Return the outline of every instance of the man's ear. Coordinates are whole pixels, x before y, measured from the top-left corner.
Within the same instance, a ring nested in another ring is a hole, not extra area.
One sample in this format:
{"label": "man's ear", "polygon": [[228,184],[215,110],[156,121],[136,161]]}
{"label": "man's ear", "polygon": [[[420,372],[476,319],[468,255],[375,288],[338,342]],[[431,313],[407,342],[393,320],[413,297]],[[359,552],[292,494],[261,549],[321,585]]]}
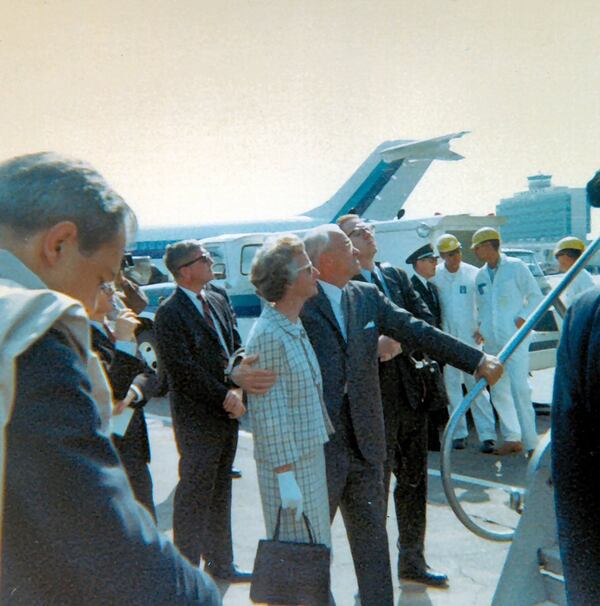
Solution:
{"label": "man's ear", "polygon": [[52,267],[56,265],[68,252],[76,247],[79,248],[78,231],[77,226],[71,221],[63,221],[52,226],[46,233],[43,239],[42,246],[42,254],[47,264]]}

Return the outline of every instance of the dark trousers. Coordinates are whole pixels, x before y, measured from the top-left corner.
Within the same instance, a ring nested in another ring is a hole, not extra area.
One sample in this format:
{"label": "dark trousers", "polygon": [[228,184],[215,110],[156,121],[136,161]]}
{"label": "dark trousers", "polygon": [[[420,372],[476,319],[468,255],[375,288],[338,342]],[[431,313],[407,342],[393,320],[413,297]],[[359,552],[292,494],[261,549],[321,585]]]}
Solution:
{"label": "dark trousers", "polygon": [[124,467],[131,486],[137,501],[145,507],[156,521],[156,514],[153,497],[153,482],[147,462],[147,454],[146,447],[142,448],[134,442],[125,438],[113,434],[113,442],[118,452]]}
{"label": "dark trousers", "polygon": [[383,474],[383,464],[370,464],[360,454],[346,427],[346,431],[339,432],[335,439],[325,445],[326,464],[331,518],[332,523],[339,506],[342,514],[353,559],[362,606],[393,606],[393,589],[390,566],[388,542],[385,521]]}
{"label": "dark trousers", "polygon": [[229,427],[220,427],[212,431],[208,428],[200,432],[190,432],[180,427],[176,428],[175,433],[180,456],[179,469],[180,479],[175,492],[173,522],[174,542],[184,556],[194,565],[199,565],[201,557],[214,563],[215,567],[229,567],[233,561],[231,526],[231,479],[230,474],[237,446],[238,433],[236,424]]}
{"label": "dark trousers", "polygon": [[398,545],[399,551],[398,570],[425,569],[424,547],[426,523],[428,421],[426,412],[415,410],[407,404],[396,402],[396,406],[402,406],[401,414],[386,415],[386,432],[388,457],[384,465],[385,504],[387,510],[387,497],[392,472],[397,480],[393,494],[399,537]]}

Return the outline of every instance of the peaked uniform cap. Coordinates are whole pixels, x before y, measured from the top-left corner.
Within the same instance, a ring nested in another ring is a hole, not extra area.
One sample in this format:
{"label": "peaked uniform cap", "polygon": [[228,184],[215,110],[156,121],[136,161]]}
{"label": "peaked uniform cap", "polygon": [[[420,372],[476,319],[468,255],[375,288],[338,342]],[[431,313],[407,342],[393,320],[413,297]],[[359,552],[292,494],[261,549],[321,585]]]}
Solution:
{"label": "peaked uniform cap", "polygon": [[419,260],[432,257],[434,258],[437,256],[435,253],[431,244],[426,244],[415,251],[410,255],[406,258],[405,263],[409,265],[413,265]]}

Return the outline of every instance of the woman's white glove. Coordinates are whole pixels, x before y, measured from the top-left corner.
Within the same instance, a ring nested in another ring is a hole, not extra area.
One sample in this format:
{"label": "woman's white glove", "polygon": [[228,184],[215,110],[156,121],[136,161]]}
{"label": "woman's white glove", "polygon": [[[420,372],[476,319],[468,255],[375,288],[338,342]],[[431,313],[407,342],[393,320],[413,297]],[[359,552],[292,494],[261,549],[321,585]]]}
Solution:
{"label": "woman's white glove", "polygon": [[303,499],[302,494],[298,485],[293,471],[286,471],[277,474],[277,476],[282,506],[285,509],[296,509],[295,521],[299,521],[302,519],[303,507]]}

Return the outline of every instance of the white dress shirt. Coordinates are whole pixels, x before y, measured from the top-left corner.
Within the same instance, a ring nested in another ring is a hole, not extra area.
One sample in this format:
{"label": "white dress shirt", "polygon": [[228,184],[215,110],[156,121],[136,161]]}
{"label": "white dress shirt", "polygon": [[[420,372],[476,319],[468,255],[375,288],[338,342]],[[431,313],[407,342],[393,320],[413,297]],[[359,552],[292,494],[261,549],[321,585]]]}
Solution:
{"label": "white dress shirt", "polygon": [[342,303],[342,298],[343,290],[335,285],[319,280],[318,281],[330,303],[335,317],[337,321],[344,339],[347,340],[347,334],[345,318]]}
{"label": "white dress shirt", "polygon": [[[190,299],[203,318],[204,318],[204,312],[201,301],[198,298],[199,295],[207,300],[205,289],[201,289],[200,293],[196,293],[179,285],[179,287]],[[230,356],[232,352],[230,352],[223,335],[222,332],[220,323],[211,311],[212,324],[214,325],[220,344],[227,356]]]}

